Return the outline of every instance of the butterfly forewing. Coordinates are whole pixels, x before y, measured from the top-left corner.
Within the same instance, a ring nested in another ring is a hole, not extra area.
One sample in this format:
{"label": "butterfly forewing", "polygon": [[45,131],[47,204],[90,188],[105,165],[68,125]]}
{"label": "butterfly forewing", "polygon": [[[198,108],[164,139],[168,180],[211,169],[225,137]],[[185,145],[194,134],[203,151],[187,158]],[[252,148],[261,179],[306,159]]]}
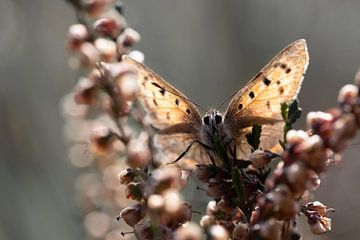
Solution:
{"label": "butterfly forewing", "polygon": [[[257,125],[271,125],[273,126],[263,128],[261,139],[261,147],[269,147],[277,143],[282,134],[283,128],[281,113],[281,103],[290,101],[296,98],[301,86],[302,80],[308,64],[309,59],[305,40],[301,39],[291,44],[284,49],[261,70],[246,86],[237,93],[231,101],[225,114],[224,121],[225,127],[230,137],[237,139],[238,144],[245,144],[245,140],[244,134],[251,130],[250,126]],[[243,147],[247,149],[243,151],[249,152],[249,147]]]}
{"label": "butterfly forewing", "polygon": [[201,118],[197,109],[181,92],[176,89],[147,67],[124,55],[123,62],[128,64],[136,70],[138,74],[140,89],[139,99],[149,114],[151,120],[151,124],[157,129],[166,131],[167,127],[172,127],[178,123],[182,126],[189,125],[189,127],[199,128],[201,125]]}
{"label": "butterfly forewing", "polygon": [[[173,161],[188,147],[191,142],[200,138],[201,118],[197,109],[181,92],[176,89],[147,67],[124,55],[123,62],[129,65],[137,71],[140,89],[138,98],[147,112],[152,126],[158,130],[155,139],[155,144],[159,149],[158,153],[161,162],[166,162]],[[187,156],[196,155],[198,146],[194,146]]]}

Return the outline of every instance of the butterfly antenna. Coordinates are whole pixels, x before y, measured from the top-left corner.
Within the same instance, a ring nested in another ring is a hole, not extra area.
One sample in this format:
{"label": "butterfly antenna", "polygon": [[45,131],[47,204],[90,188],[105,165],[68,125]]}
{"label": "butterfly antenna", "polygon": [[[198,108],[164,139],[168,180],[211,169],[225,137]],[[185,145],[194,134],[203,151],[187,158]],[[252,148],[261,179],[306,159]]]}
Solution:
{"label": "butterfly antenna", "polygon": [[236,95],[238,91],[235,92],[225,99],[216,109],[220,109],[228,100],[232,98]]}

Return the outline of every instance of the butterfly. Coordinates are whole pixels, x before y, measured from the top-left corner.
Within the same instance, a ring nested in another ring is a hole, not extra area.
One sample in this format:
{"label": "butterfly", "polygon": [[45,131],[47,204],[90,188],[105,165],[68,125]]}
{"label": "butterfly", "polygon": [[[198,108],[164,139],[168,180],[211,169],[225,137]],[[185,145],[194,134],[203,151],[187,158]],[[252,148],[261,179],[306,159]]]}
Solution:
{"label": "butterfly", "polygon": [[281,103],[289,102],[297,97],[309,60],[306,42],[303,38],[287,46],[262,69],[240,90],[234,95],[227,108],[226,112],[222,115],[215,109],[209,109],[202,118],[194,103],[183,94],[147,67],[124,55],[123,62],[137,70],[140,88],[139,100],[148,114],[151,125],[157,130],[154,140],[154,145],[158,150],[155,157],[165,164],[181,158],[189,165],[193,165],[212,161],[219,162],[219,151],[228,151],[227,147],[231,143],[236,146],[236,159],[247,159],[251,153],[251,146],[247,143],[246,136],[252,129],[253,125],[262,125],[262,130],[260,140],[260,149],[269,149],[275,146],[283,136],[283,129],[284,123],[281,116]]}

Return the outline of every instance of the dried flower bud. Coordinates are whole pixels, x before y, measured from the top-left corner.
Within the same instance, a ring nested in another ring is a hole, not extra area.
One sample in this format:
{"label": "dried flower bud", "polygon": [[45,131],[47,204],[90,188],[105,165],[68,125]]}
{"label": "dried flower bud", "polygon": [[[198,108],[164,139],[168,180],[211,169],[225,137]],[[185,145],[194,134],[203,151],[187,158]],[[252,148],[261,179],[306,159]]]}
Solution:
{"label": "dried flower bud", "polygon": [[282,184],[277,186],[274,190],[267,194],[266,197],[269,200],[266,202],[271,202],[273,205],[273,210],[277,219],[282,220],[288,220],[294,218],[299,211],[299,207],[293,196],[292,192],[291,191],[286,185]]}
{"label": "dried flower bud", "polygon": [[192,214],[192,206],[190,204],[186,203],[182,203],[179,208],[174,217],[178,223],[183,224],[191,220]]}
{"label": "dried flower bud", "polygon": [[254,168],[259,169],[263,168],[267,164],[274,158],[278,156],[278,155],[271,152],[272,151],[264,150],[255,150],[250,156],[250,160],[252,165]]}
{"label": "dried flower bud", "polygon": [[145,217],[146,211],[146,210],[143,205],[138,204],[136,205],[124,208],[120,213],[120,218],[122,218],[129,226],[133,226],[139,222],[139,221]]}
{"label": "dried flower bud", "polygon": [[135,200],[140,201],[143,199],[143,193],[144,187],[142,183],[136,182],[138,183],[132,182],[128,184],[127,183],[125,190],[125,195],[127,199],[131,199]]}
{"label": "dried flower bud", "polygon": [[229,234],[228,232],[223,226],[219,225],[214,225],[209,228],[209,234],[212,240],[228,240],[229,238]]}
{"label": "dried flower bud", "polygon": [[258,237],[253,239],[257,239],[276,240],[281,240],[282,229],[282,224],[281,224],[277,221],[273,219],[269,219],[268,221],[265,221],[260,224],[255,225],[254,228],[254,229],[258,230],[257,233],[260,236]]}
{"label": "dried flower bud", "polygon": [[310,178],[310,174],[311,170],[304,166],[305,165],[301,162],[296,162],[287,167],[285,171],[286,176],[289,186],[295,195],[301,196],[303,193],[308,187],[308,183]]}
{"label": "dried flower bud", "polygon": [[153,194],[149,196],[147,203],[148,208],[152,210],[158,210],[163,208],[165,204],[165,201],[163,196],[157,194]]}
{"label": "dried flower bud", "polygon": [[80,78],[75,88],[75,92],[74,96],[76,103],[80,104],[89,105],[93,104],[96,102],[97,98],[97,88],[96,83],[88,78]]}
{"label": "dried flower bud", "polygon": [[249,233],[249,225],[246,223],[238,222],[240,223],[237,223],[233,231],[232,235],[232,239],[235,240],[246,240]]}
{"label": "dried flower bud", "polygon": [[325,170],[327,159],[327,153],[322,140],[319,135],[313,135],[310,137],[305,141],[300,144],[299,145],[297,149],[299,151],[304,162],[306,162],[310,168],[317,172],[321,172]]}
{"label": "dried flower bud", "polygon": [[174,236],[174,240],[202,240],[203,238],[203,231],[198,225],[194,223],[189,222],[184,224],[175,231]]}
{"label": "dried flower bud", "polygon": [[115,139],[113,134],[109,128],[105,126],[101,125],[94,128],[90,136],[90,147],[93,152],[98,155],[102,155],[107,154],[112,151],[112,146]]}
{"label": "dried flower bud", "polygon": [[208,184],[208,188],[206,192],[207,195],[214,198],[220,198],[225,194],[226,190],[226,186],[218,182],[212,182]]}
{"label": "dried flower bud", "polygon": [[209,226],[215,223],[216,221],[214,216],[205,215],[201,217],[200,222],[200,226],[204,228]]}
{"label": "dried flower bud", "polygon": [[[218,211],[219,210],[228,214],[233,215],[236,211],[236,204],[235,206],[231,206],[228,201],[227,202],[224,198],[222,199],[216,203],[216,205],[212,208],[215,210],[211,211],[213,215],[216,211]],[[209,214],[211,209],[209,209],[210,202],[214,202],[212,201],[211,200],[208,204],[207,209],[207,214]]]}
{"label": "dried flower bud", "polygon": [[95,46],[98,50],[102,59],[106,62],[110,62],[114,60],[116,57],[117,52],[116,45],[113,41],[103,38],[99,38],[94,42]]}
{"label": "dried flower bud", "polygon": [[[343,107],[350,106],[357,103],[358,101],[358,94],[359,90],[357,86],[352,84],[347,84],[340,89],[338,97],[338,101]],[[350,110],[350,108],[348,109],[344,109],[346,110]]]}
{"label": "dried flower bud", "polygon": [[313,201],[315,202],[310,202],[305,205],[306,210],[308,211],[312,211],[317,212],[320,216],[324,217],[328,215],[329,212],[333,212],[335,210],[331,208],[329,208],[320,202],[318,201]]}
{"label": "dried flower bud", "polygon": [[134,139],[134,138],[130,140],[127,146],[127,164],[132,167],[135,168],[141,168],[146,167],[149,163],[152,157],[152,154],[149,148],[148,141],[149,140],[147,134],[143,133],[145,134],[140,134],[140,136],[136,139]]}
{"label": "dried flower bud", "polygon": [[209,165],[203,164],[201,164],[196,166],[195,173],[197,179],[204,182],[208,182],[212,176],[212,173],[210,168]]}
{"label": "dried flower bud", "polygon": [[134,227],[134,232],[137,240],[138,239],[146,240],[150,240],[154,239],[153,226],[151,224],[147,223],[145,224],[136,224]]}
{"label": "dried flower bud", "polygon": [[119,22],[112,18],[100,18],[94,22],[94,28],[95,32],[103,36],[111,37],[114,38],[119,34],[121,30],[121,26]]}
{"label": "dried flower bud", "polygon": [[100,60],[100,54],[97,48],[92,44],[88,42],[85,42],[80,45],[79,54],[79,58],[82,65],[86,67],[93,66]]}
{"label": "dried flower bud", "polygon": [[73,51],[77,51],[82,43],[83,43],[88,40],[89,36],[89,33],[85,25],[81,24],[74,24],[72,25],[71,25],[68,31],[67,40],[67,46],[69,50]]}
{"label": "dried flower bud", "polygon": [[318,221],[313,222],[309,221],[310,227],[311,232],[315,234],[322,234],[327,232],[331,230],[331,219],[326,217],[320,217],[316,220]]}
{"label": "dried flower bud", "polygon": [[134,179],[136,176],[137,175],[133,169],[129,168],[127,169],[125,169],[118,174],[118,178],[120,182],[120,183],[124,185],[129,183],[134,180]]}

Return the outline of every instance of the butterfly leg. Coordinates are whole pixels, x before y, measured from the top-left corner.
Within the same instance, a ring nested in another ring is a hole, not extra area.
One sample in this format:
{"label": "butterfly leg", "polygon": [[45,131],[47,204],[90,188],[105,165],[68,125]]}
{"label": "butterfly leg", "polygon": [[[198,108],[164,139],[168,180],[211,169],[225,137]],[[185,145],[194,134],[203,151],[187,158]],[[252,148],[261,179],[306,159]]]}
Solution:
{"label": "butterfly leg", "polygon": [[185,153],[188,153],[192,146],[197,143],[198,144],[199,144],[205,148],[205,149],[210,150],[214,150],[211,147],[205,144],[198,140],[195,140],[191,142],[188,146],[177,158],[177,159],[172,162],[168,163],[169,164],[173,164],[177,162],[187,154]]}

